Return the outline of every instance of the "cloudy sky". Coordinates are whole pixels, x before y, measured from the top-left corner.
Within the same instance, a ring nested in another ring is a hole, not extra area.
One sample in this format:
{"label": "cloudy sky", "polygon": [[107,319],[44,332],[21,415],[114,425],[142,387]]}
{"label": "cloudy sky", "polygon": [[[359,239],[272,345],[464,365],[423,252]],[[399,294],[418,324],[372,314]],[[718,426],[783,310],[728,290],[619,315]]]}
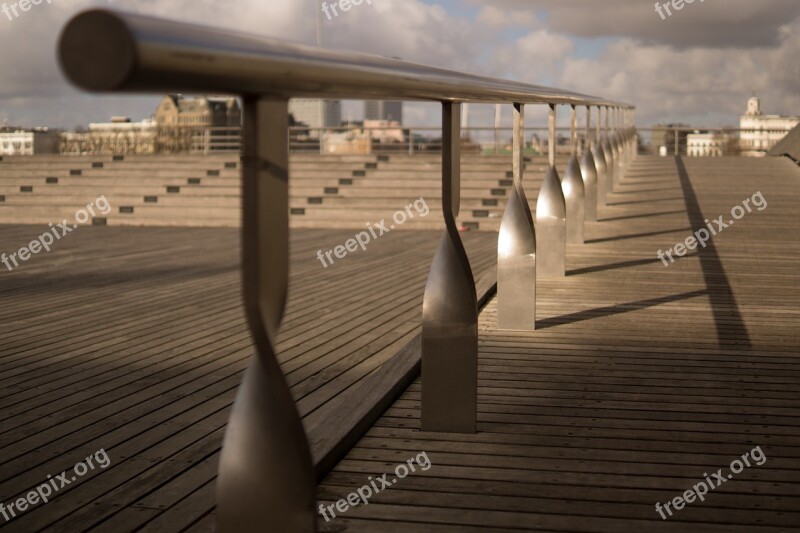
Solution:
{"label": "cloudy sky", "polygon": [[[796,0],[697,0],[663,20],[649,0],[373,0],[330,20],[323,16],[323,47],[369,52],[469,72],[558,87],[636,104],[639,127],[661,122],[686,122],[699,126],[735,125],[753,89],[757,90],[766,113],[800,115],[800,2]],[[48,0],[17,17],[0,14],[0,122],[29,127],[41,125],[72,128],[123,114],[138,120],[152,115],[158,96],[121,97],[83,94],[67,85],[55,62],[55,48],[60,29],[73,14],[89,7],[103,6],[307,43],[316,43],[316,0]],[[413,104],[406,106],[406,123],[419,126],[435,124],[437,115],[433,104]],[[491,125],[492,110],[485,106],[473,106],[470,125]],[[344,113],[354,119],[360,118],[360,106],[349,102]],[[529,107],[529,113],[537,123],[544,114]]]}

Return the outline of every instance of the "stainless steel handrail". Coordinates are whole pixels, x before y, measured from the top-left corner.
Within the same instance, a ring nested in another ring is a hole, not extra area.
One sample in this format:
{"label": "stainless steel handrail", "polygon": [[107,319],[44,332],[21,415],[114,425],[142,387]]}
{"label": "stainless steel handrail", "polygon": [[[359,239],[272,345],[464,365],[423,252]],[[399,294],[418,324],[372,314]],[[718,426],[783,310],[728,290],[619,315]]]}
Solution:
{"label": "stainless steel handrail", "polygon": [[[268,526],[281,532],[316,531],[314,473],[307,437],[275,352],[275,341],[284,311],[288,285],[288,192],[289,172],[288,99],[292,97],[427,100],[442,103],[442,207],[447,228],[433,262],[425,290],[421,336],[423,377],[422,425],[424,430],[474,432],[477,426],[477,309],[474,279],[456,225],[460,194],[460,109],[463,102],[505,103],[514,105],[514,193],[501,226],[498,254],[498,294],[513,294],[519,315],[510,328],[533,329],[535,316],[536,238],[530,209],[522,187],[524,135],[524,104],[549,104],[553,118],[556,105],[586,106],[626,111],[630,117],[631,106],[573,92],[510,81],[504,81],[370,55],[333,51],[144,16],[95,9],[78,15],[67,24],[61,36],[59,50],[60,66],[69,80],[85,90],[111,92],[226,92],[243,96],[243,195],[242,262],[245,310],[257,353],[246,373],[233,408],[223,444],[217,488],[217,522],[221,532],[257,532]],[[551,122],[550,133],[553,194],[564,201],[554,165],[555,122]],[[624,142],[631,146],[632,130],[627,130]],[[609,151],[609,169],[616,163]]]}
{"label": "stainless steel handrail", "polygon": [[60,42],[60,62],[67,77],[78,86],[91,91],[165,91],[248,93],[290,97],[392,99],[502,103],[545,103],[629,107],[625,104],[553,88],[479,76],[367,54],[337,51],[115,11],[94,10],[77,15],[64,29]]}

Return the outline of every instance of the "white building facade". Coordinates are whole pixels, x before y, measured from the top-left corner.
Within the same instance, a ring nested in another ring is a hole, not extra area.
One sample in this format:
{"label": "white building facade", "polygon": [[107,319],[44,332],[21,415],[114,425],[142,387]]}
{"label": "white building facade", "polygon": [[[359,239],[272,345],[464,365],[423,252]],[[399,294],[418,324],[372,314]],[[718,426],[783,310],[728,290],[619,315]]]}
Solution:
{"label": "white building facade", "polygon": [[13,132],[4,132],[0,133],[0,155],[34,155],[33,147],[34,137],[33,132],[19,131]]}
{"label": "white building facade", "polygon": [[0,156],[28,155],[57,154],[58,150],[59,137],[58,133],[49,131],[47,128],[39,128],[32,130],[0,131]]}
{"label": "white building facade", "polygon": [[702,133],[697,131],[687,135],[687,154],[691,157],[714,157],[723,155],[723,144],[718,135],[711,133]]}
{"label": "white building facade", "polygon": [[766,115],[761,111],[760,100],[756,95],[748,99],[747,110],[740,120],[740,142],[741,156],[762,157],[792,129],[800,123],[800,117],[795,116]]}

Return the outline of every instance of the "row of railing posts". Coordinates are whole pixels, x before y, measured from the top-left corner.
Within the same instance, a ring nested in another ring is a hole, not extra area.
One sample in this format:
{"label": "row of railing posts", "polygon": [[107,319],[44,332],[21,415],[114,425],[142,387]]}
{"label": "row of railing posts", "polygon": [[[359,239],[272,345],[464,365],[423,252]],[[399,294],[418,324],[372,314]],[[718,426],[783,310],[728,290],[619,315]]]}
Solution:
{"label": "row of railing posts", "polygon": [[[576,105],[571,105],[571,150],[562,179],[558,172],[556,158],[556,103],[549,105],[549,137],[548,166],[538,194],[534,219],[523,187],[525,134],[523,104],[513,104],[512,168],[513,181],[498,235],[497,286],[497,327],[501,330],[534,331],[536,326],[536,278],[558,278],[566,276],[567,246],[584,244],[585,222],[597,221],[598,204],[605,204],[619,182],[635,152],[635,131],[632,125],[632,110],[599,105],[595,136],[590,138],[592,106],[586,106],[585,138],[583,148],[579,143]],[[422,328],[422,431],[471,432],[477,429],[477,306],[469,262],[453,221],[457,212],[456,189],[457,149],[452,136],[457,128],[450,122],[457,113],[450,110],[458,104],[444,103],[443,207],[447,229],[433,263],[425,291]]]}

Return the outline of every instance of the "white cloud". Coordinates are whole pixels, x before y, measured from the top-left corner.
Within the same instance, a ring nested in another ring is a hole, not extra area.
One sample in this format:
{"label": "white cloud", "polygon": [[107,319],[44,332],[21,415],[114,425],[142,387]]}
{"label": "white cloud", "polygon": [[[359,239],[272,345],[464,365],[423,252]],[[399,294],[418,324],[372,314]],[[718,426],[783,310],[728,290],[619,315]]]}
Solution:
{"label": "white cloud", "polygon": [[494,30],[517,27],[526,27],[536,29],[542,28],[542,23],[533,11],[524,9],[513,11],[491,4],[483,7],[476,18],[476,23],[480,26],[487,27]]}
{"label": "white cloud", "polygon": [[493,59],[493,64],[501,66],[505,75],[519,80],[542,84],[548,83],[558,73],[564,60],[575,48],[573,41],[562,35],[553,33],[548,30],[534,30],[510,44],[498,47]]}

